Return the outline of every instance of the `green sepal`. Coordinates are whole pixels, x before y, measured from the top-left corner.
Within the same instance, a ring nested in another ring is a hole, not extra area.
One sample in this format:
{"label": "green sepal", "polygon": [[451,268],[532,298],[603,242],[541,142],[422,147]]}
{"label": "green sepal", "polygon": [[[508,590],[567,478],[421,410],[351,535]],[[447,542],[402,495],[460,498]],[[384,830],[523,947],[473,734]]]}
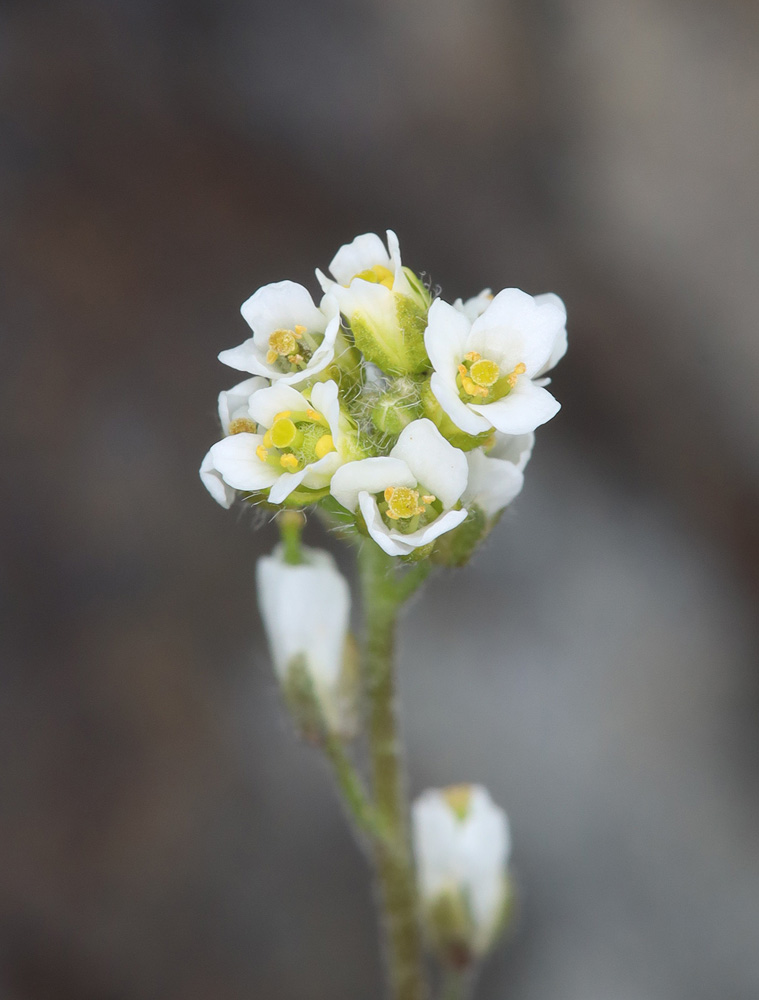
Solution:
{"label": "green sepal", "polygon": [[402,377],[391,382],[384,391],[378,396],[371,410],[371,420],[379,432],[391,440],[397,438],[406,426],[422,416],[419,380],[408,377]]}
{"label": "green sepal", "polygon": [[417,547],[409,554],[400,557],[402,562],[411,564],[420,562],[427,559],[431,556],[435,546],[435,542],[432,542],[425,545]]}
{"label": "green sepal", "polygon": [[469,451],[486,444],[492,437],[494,431],[490,430],[478,435],[470,435],[457,426],[443,409],[433,393],[429,382],[422,388],[422,406],[424,415],[432,421],[444,437],[454,446],[463,451]]}
{"label": "green sepal", "polygon": [[289,710],[301,734],[311,742],[320,743],[325,736],[326,728],[323,714],[305,656],[299,653],[288,665],[282,685],[283,694]]}
{"label": "green sepal", "polygon": [[431,304],[432,298],[430,291],[424,284],[419,276],[409,268],[403,265],[402,270],[411,288],[414,295],[422,307],[427,310]]}
{"label": "green sepal", "polygon": [[434,548],[430,558],[434,563],[451,567],[461,567],[467,563],[475,550],[488,534],[492,525],[483,510],[475,505],[468,509],[466,519],[453,529],[438,537],[434,544]]}
{"label": "green sepal", "polygon": [[427,310],[409,296],[390,292],[393,296],[395,311],[395,322],[387,326],[381,322],[372,322],[371,317],[356,311],[350,318],[350,328],[357,346],[367,360],[375,364],[383,371],[389,374],[402,375],[421,373],[430,367],[424,344],[424,333],[426,326]]}
{"label": "green sepal", "polygon": [[473,944],[473,930],[472,921],[466,898],[460,890],[452,889],[441,893],[423,913],[425,930],[431,946],[443,964],[456,969],[464,969],[475,960],[476,954]]}

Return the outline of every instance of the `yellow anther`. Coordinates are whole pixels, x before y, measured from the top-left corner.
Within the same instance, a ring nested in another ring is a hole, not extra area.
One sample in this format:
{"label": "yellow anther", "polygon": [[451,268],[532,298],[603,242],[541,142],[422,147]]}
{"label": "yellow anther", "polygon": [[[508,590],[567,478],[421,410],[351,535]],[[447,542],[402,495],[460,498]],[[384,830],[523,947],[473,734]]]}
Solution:
{"label": "yellow anther", "polygon": [[472,351],[467,353],[464,357],[464,359],[469,361],[473,363],[478,361],[481,359],[481,355],[478,352]]}
{"label": "yellow anther", "polygon": [[434,502],[437,498],[433,495],[422,495],[422,501],[426,504],[430,504]]}
{"label": "yellow anther", "polygon": [[303,363],[304,359],[302,355],[298,354],[294,354],[287,357],[287,361],[292,365],[296,365],[302,363]]}
{"label": "yellow anther", "polygon": [[305,326],[296,324],[294,330],[294,334],[296,339],[301,339],[303,334],[305,333],[307,329]]}
{"label": "yellow anther", "polygon": [[464,784],[450,786],[443,790],[443,794],[449,806],[459,821],[465,820],[469,811],[472,790],[470,785]]}
{"label": "yellow anther", "polygon": [[410,518],[425,511],[425,507],[419,504],[419,491],[405,487],[391,487],[386,488],[384,492],[384,498],[388,505],[387,516],[394,520]]}
{"label": "yellow anther", "polygon": [[309,420],[316,421],[321,421],[321,414],[317,411],[311,408],[307,408],[306,414]]}
{"label": "yellow anther", "polygon": [[499,367],[494,361],[487,359],[479,359],[474,362],[470,369],[469,374],[473,382],[480,387],[489,388],[494,385],[500,375],[500,371]]}
{"label": "yellow anther", "polygon": [[256,449],[256,455],[261,462],[266,462],[268,457],[268,451],[263,445],[259,445]]}
{"label": "yellow anther", "polygon": [[314,448],[316,456],[320,459],[329,453],[335,450],[333,438],[331,434],[326,434],[317,440]]}
{"label": "yellow anther", "polygon": [[526,373],[526,364],[521,362],[516,365],[513,371],[517,375]]}
{"label": "yellow anther", "polygon": [[489,390],[482,386],[477,385],[469,376],[466,366],[461,363],[458,368],[461,379],[462,387],[467,394],[471,396],[479,396],[484,398],[488,396]]}
{"label": "yellow anther", "polygon": [[255,422],[248,418],[238,418],[231,421],[229,425],[228,435],[233,435],[241,433],[256,433],[257,428]]}
{"label": "yellow anther", "polygon": [[274,364],[280,356],[276,350],[269,349],[266,355],[266,360],[267,364]]}
{"label": "yellow anther", "polygon": [[296,471],[299,467],[299,462],[297,458],[294,454],[288,453],[282,455],[280,458],[280,465],[288,471]]}
{"label": "yellow anther", "polygon": [[270,434],[272,442],[275,447],[280,449],[285,448],[293,444],[298,434],[298,430],[293,421],[286,417],[281,417],[275,420],[270,430]]}
{"label": "yellow anther", "polygon": [[274,416],[274,422],[280,419],[284,419],[290,417],[292,410],[284,410],[286,411],[281,411]]}
{"label": "yellow anther", "polygon": [[270,349],[267,355],[267,361],[272,352],[275,352],[275,356],[281,356],[286,357],[295,352],[297,347],[297,341],[296,332],[289,329],[276,329],[269,337],[268,341]]}
{"label": "yellow anther", "polygon": [[268,449],[274,447],[272,439],[271,431],[267,430],[263,437],[263,446]]}
{"label": "yellow anther", "polygon": [[382,284],[392,290],[394,279],[393,273],[386,267],[382,265],[377,265],[359,273],[355,277],[374,283]]}

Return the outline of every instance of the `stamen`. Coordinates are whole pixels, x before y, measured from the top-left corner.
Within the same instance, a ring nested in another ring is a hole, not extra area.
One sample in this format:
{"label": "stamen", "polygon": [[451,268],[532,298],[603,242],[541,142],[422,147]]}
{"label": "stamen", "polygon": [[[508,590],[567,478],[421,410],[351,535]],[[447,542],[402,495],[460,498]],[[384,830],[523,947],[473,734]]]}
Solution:
{"label": "stamen", "polygon": [[470,785],[464,784],[450,786],[443,790],[443,794],[448,804],[458,820],[463,822],[466,818],[469,811],[472,790]]}
{"label": "stamen", "polygon": [[257,428],[255,422],[248,418],[238,418],[231,421],[229,425],[228,435],[232,435],[242,433],[256,433]]}
{"label": "stamen", "polygon": [[482,358],[480,353],[474,351],[470,351],[464,356],[464,360],[467,360],[473,363],[478,361]]}
{"label": "stamen", "polygon": [[386,267],[382,265],[376,265],[355,275],[355,277],[374,283],[382,284],[392,290],[394,279],[393,273]]}
{"label": "stamen", "polygon": [[267,462],[268,455],[268,451],[263,445],[259,445],[256,449],[256,455],[261,462]]}
{"label": "stamen", "polygon": [[297,471],[299,467],[299,462],[296,456],[291,453],[285,453],[280,458],[280,465],[288,471]]}
{"label": "stamen", "polygon": [[294,443],[299,432],[294,422],[286,417],[279,417],[273,424],[270,430],[271,439],[274,446],[279,449],[287,448]]}
{"label": "stamen", "polygon": [[274,352],[274,360],[279,356],[286,357],[296,352],[297,342],[303,334],[297,335],[297,327],[295,331],[288,329],[277,329],[270,335],[268,341],[270,350],[267,354],[267,362],[269,358]]}
{"label": "stamen", "polygon": [[384,498],[388,505],[386,513],[389,518],[395,520],[410,518],[422,513],[427,509],[419,503],[419,491],[404,487],[390,487],[385,488]]}
{"label": "stamen", "polygon": [[331,434],[327,434],[319,438],[315,446],[315,455],[320,459],[335,449],[333,438]]}

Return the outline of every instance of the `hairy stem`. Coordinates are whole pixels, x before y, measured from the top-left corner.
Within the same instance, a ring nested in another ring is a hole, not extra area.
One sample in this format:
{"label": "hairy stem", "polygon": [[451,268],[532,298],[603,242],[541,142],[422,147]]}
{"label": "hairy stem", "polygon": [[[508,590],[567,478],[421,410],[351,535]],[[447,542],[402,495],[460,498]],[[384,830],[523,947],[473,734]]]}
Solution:
{"label": "hairy stem", "polygon": [[388,556],[372,541],[367,540],[358,551],[367,635],[364,668],[364,677],[368,702],[369,741],[375,805],[389,837],[389,843],[377,840],[375,848],[392,996],[393,1000],[424,1000],[427,993],[422,961],[421,933],[418,920],[415,881],[411,856],[399,734],[397,725],[394,656],[396,622],[400,603],[415,587],[403,588],[396,577],[395,560]]}

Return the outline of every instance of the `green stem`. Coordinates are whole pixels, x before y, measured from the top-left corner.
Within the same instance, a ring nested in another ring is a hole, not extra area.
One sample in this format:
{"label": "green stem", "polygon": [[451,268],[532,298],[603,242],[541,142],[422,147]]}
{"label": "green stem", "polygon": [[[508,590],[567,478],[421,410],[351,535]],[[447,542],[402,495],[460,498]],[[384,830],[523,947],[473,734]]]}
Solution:
{"label": "green stem", "polygon": [[284,562],[293,566],[303,562],[301,543],[301,537],[305,523],[305,516],[300,511],[283,511],[278,515],[277,520],[284,552]]}
{"label": "green stem", "polygon": [[364,671],[369,717],[369,741],[375,804],[391,839],[392,848],[380,840],[376,845],[376,860],[383,910],[383,918],[393,1000],[424,1000],[427,994],[422,962],[422,945],[418,919],[415,881],[410,847],[400,744],[396,717],[394,659],[395,632],[398,610],[408,588],[399,589],[394,559],[388,556],[372,541],[366,540],[358,551],[367,635]]}
{"label": "green stem", "polygon": [[350,759],[340,738],[329,732],[324,736],[323,749],[332,766],[337,784],[345,803],[358,828],[379,841],[391,842],[385,822],[370,800],[361,778]]}

